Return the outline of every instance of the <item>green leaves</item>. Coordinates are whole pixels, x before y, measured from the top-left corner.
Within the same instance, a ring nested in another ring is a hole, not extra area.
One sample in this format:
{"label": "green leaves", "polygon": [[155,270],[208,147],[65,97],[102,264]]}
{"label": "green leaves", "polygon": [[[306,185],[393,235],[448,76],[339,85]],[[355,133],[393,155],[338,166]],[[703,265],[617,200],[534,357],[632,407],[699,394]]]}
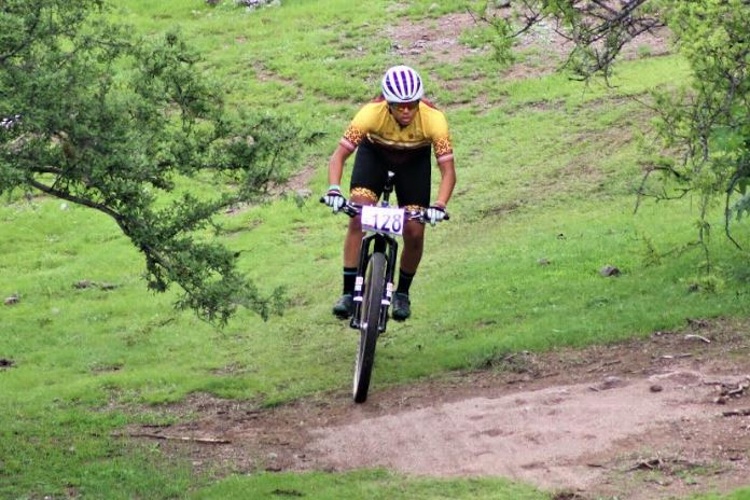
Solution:
{"label": "green leaves", "polygon": [[[101,13],[102,2],[95,0],[62,1],[51,0],[36,2],[9,1],[0,6],[0,119],[21,115],[12,125],[0,128],[0,194],[17,189],[35,190],[101,211],[111,217],[144,255],[148,287],[157,292],[167,291],[174,282],[184,290],[176,305],[193,309],[201,318],[224,325],[239,306],[250,307],[266,318],[274,299],[261,297],[256,288],[236,271],[236,255],[206,233],[216,214],[230,206],[260,199],[270,186],[282,183],[297,158],[302,131],[288,120],[265,114],[259,116],[227,110],[222,99],[223,88],[201,71],[201,59],[178,32],[170,32],[152,39],[137,38],[127,28],[107,23]],[[200,196],[189,194],[199,185]]]}
{"label": "green leaves", "polygon": [[[653,170],[672,174],[664,177],[664,194],[656,197],[667,199],[693,193],[698,195],[702,215],[724,196],[727,209],[727,231],[731,216],[740,216],[749,209],[745,190],[750,181],[750,46],[750,3],[744,0],[627,0],[610,5],[599,2],[580,2],[556,0],[523,1],[526,11],[537,14],[526,16],[527,28],[552,17],[564,36],[575,44],[569,55],[568,64],[574,75],[586,80],[596,75],[610,78],[612,65],[625,44],[654,29],[666,26],[674,40],[675,46],[690,64],[692,77],[679,89],[656,89],[652,94],[652,108],[657,118],[654,129],[659,143],[655,157],[670,157],[670,162],[651,162],[647,169],[646,178]],[[677,196],[670,194],[665,187],[674,188],[676,182]],[[732,196],[741,197],[736,203],[731,203]]]}

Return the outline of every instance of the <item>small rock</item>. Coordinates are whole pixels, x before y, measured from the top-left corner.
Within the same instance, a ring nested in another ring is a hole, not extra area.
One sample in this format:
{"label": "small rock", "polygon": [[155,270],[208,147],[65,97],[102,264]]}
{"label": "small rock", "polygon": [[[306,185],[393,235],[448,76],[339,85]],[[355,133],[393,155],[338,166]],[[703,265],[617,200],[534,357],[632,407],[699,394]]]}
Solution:
{"label": "small rock", "polygon": [[620,377],[612,376],[606,376],[600,387],[604,390],[624,385],[624,381]]}
{"label": "small rock", "polygon": [[604,276],[605,277],[611,277],[618,276],[622,273],[621,272],[617,267],[609,265],[603,267],[600,271],[600,275]]}
{"label": "small rock", "polygon": [[649,389],[650,389],[650,391],[654,393],[661,392],[663,391],[663,386],[662,386],[659,384],[652,384]]}
{"label": "small rock", "polygon": [[603,391],[627,385],[626,381],[620,377],[614,376],[606,376],[602,382],[595,386],[592,386],[591,389],[595,391]]}

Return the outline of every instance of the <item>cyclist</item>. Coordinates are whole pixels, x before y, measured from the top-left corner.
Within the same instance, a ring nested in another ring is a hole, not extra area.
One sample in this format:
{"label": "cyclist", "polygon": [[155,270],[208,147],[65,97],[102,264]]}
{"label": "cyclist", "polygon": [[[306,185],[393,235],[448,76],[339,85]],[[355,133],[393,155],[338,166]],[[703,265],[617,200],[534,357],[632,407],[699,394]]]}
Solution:
{"label": "cyclist", "polygon": [[[358,111],[346,129],[329,161],[328,172],[329,187],[323,200],[336,212],[345,202],[340,186],[344,165],[349,156],[356,151],[350,184],[350,201],[361,204],[375,204],[379,198],[389,169],[395,173],[394,186],[399,205],[409,210],[427,208],[427,219],[433,225],[445,218],[447,204],[452,195],[456,180],[453,151],[449,128],[444,114],[425,98],[421,76],[411,67],[400,65],[388,68],[382,79],[381,94]],[[392,318],[402,322],[411,315],[410,287],[423,253],[424,225],[416,221],[407,221],[403,232],[404,244],[401,257],[397,288],[393,297]],[[344,243],[343,260],[343,294],[334,305],[332,313],[343,320],[353,314],[353,296],[362,232],[360,217],[350,219]],[[431,148],[434,152],[441,177],[436,200],[430,204],[431,186]]]}

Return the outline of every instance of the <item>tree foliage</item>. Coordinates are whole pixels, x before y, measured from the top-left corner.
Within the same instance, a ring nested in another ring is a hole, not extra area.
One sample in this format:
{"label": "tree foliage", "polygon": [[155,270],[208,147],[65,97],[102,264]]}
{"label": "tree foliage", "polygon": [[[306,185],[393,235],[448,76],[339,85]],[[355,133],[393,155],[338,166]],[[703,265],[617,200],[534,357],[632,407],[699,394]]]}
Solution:
{"label": "tree foliage", "polygon": [[[281,183],[296,155],[292,145],[299,143],[301,131],[290,122],[269,116],[227,112],[220,86],[208,79],[199,68],[200,60],[178,33],[167,33],[157,39],[144,39],[133,34],[133,30],[106,21],[104,0],[5,0],[0,7],[0,193],[36,191],[100,211],[110,216],[145,257],[146,280],[151,291],[164,292],[174,283],[182,288],[177,306],[194,309],[200,317],[223,325],[240,306],[246,306],[265,317],[278,304],[277,295],[263,296],[254,285],[237,271],[237,255],[209,237],[217,213],[238,203],[258,200],[270,185]],[[185,179],[202,179],[211,187],[196,194],[181,188]]]}
{"label": "tree foliage", "polygon": [[[649,163],[641,194],[666,198],[691,194],[698,196],[702,205],[701,242],[710,227],[706,221],[707,210],[721,198],[725,202],[727,235],[731,238],[729,222],[750,213],[750,75],[750,1],[743,0],[512,0],[514,15],[501,18],[507,28],[497,33],[505,38],[511,30],[515,36],[544,21],[574,45],[565,65],[576,79],[588,80],[599,75],[608,80],[624,46],[648,33],[664,28],[669,32],[674,47],[689,63],[693,75],[679,90],[653,91],[653,101],[660,147]],[[650,175],[655,172],[664,173],[662,189],[644,190]],[[678,189],[668,191],[664,186],[676,183]]]}

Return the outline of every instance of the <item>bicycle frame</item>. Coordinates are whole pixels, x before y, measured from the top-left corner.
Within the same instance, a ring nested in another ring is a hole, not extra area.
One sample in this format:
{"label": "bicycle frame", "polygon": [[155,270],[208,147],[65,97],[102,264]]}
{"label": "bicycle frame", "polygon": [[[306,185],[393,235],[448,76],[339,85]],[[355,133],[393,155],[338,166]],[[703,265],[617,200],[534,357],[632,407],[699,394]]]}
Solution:
{"label": "bicycle frame", "polygon": [[[385,332],[388,319],[388,310],[390,306],[393,293],[394,277],[398,252],[398,243],[395,237],[385,233],[374,232],[364,236],[360,247],[358,268],[353,298],[355,306],[354,313],[350,321],[350,327],[357,330],[361,327],[360,319],[365,279],[365,275],[370,258],[373,253],[382,253],[386,256],[386,260],[385,293],[381,301],[381,308],[379,316],[378,329],[379,334]],[[393,190],[393,181],[394,173],[389,170],[387,180],[385,184],[380,205],[386,207],[390,205],[390,196]]]}
{"label": "bicycle frame", "polygon": [[388,311],[392,297],[396,262],[398,251],[398,243],[394,237],[379,233],[375,233],[363,237],[360,250],[360,255],[353,299],[355,306],[354,313],[350,321],[350,328],[360,329],[360,314],[363,297],[364,277],[371,254],[379,252],[385,254],[387,265],[385,280],[386,284],[385,295],[381,302],[380,319],[378,329],[381,334],[385,331],[388,317]]}

